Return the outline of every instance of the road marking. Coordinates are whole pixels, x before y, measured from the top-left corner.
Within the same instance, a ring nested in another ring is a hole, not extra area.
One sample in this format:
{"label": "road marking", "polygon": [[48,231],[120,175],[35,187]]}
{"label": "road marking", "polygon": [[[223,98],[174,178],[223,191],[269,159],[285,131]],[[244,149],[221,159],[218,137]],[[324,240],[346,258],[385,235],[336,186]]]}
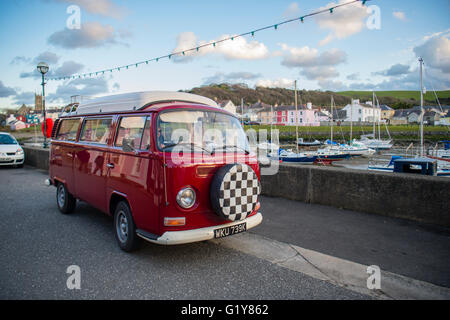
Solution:
{"label": "road marking", "polygon": [[287,269],[302,273],[317,279],[330,282],[334,284],[377,299],[430,299],[435,300],[450,299],[450,289],[382,270],[381,271],[381,289],[371,290],[367,288],[367,280],[370,275],[367,272],[369,266],[342,259],[286,243],[281,242],[248,232],[227,238],[210,240],[214,243],[260,258]]}

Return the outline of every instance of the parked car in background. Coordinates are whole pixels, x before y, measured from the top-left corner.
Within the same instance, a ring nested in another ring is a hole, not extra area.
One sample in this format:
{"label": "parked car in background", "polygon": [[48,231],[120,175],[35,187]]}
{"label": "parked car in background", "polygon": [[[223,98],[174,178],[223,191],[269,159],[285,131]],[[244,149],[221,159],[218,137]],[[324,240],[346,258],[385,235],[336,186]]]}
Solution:
{"label": "parked car in background", "polygon": [[25,155],[24,157],[24,152],[22,148],[17,141],[11,134],[4,132],[0,132],[0,166],[9,166],[13,165],[19,167],[23,167],[24,161]]}

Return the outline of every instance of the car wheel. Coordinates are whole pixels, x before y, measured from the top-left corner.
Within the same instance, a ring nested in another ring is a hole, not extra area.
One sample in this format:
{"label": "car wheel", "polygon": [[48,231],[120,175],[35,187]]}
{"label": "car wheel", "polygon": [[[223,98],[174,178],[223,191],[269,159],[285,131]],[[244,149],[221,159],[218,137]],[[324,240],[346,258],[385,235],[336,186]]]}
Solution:
{"label": "car wheel", "polygon": [[58,207],[61,213],[66,214],[73,212],[76,206],[76,198],[73,197],[68,191],[66,187],[63,183],[59,183],[57,186],[56,198]]}
{"label": "car wheel", "polygon": [[115,209],[114,218],[114,224],[115,236],[119,246],[123,251],[129,252],[133,251],[138,248],[139,243],[139,239],[136,233],[136,227],[132,216],[131,211],[126,201],[122,201],[117,204]]}

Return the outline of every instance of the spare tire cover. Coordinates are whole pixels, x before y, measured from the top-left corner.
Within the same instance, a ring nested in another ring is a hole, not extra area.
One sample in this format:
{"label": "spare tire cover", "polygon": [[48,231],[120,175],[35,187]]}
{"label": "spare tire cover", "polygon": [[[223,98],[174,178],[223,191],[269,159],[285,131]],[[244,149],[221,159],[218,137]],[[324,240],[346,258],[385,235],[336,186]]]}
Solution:
{"label": "spare tire cover", "polygon": [[212,207],[217,214],[223,218],[233,221],[243,220],[254,211],[257,203],[260,192],[260,186],[258,178],[256,174],[251,167],[245,164],[229,164],[219,169],[214,177],[211,185],[210,196]]}

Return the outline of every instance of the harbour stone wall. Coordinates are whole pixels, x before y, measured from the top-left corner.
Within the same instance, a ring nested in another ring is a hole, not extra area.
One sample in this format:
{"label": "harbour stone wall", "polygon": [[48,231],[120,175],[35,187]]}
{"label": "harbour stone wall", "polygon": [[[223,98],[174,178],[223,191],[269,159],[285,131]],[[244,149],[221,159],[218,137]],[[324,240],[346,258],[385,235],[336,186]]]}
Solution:
{"label": "harbour stone wall", "polygon": [[262,194],[271,197],[278,197],[310,203],[325,205],[356,211],[412,220],[446,227],[450,227],[450,177],[438,177],[399,173],[374,172],[351,169],[331,167],[303,166],[288,164],[281,164],[277,175],[261,176]]}

